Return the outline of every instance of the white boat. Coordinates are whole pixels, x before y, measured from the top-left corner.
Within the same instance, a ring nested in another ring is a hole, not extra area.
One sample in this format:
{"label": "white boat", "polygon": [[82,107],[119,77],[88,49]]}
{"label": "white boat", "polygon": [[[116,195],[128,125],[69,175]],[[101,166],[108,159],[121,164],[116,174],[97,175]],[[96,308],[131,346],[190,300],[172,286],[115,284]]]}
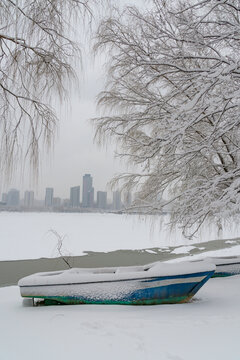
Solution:
{"label": "white boat", "polygon": [[216,266],[216,270],[214,274],[214,277],[222,277],[235,275],[240,274],[240,256],[226,256],[224,257],[215,257],[207,258],[208,261],[213,262]]}
{"label": "white boat", "polygon": [[57,303],[64,304],[131,304],[136,305],[172,303],[178,303],[185,302],[192,298],[196,293],[213,274],[215,270],[215,265],[205,261],[202,261],[193,263],[189,262],[173,264],[169,264],[158,262],[141,266],[134,266],[103,268],[77,268],[61,271],[37,273],[26,277],[22,279],[18,283],[22,297],[41,299],[47,304]]}

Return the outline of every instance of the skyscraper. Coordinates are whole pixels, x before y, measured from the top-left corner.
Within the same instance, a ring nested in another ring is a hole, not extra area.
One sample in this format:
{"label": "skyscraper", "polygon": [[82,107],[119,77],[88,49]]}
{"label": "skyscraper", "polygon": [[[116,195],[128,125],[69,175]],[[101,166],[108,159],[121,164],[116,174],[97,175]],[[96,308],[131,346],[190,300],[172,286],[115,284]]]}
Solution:
{"label": "skyscraper", "polygon": [[107,192],[99,191],[97,193],[97,208],[102,209],[106,209],[107,207]]}
{"label": "skyscraper", "polygon": [[53,199],[52,204],[54,208],[60,208],[61,204],[61,198],[57,197],[53,197]]}
{"label": "skyscraper", "polygon": [[53,195],[54,189],[52,188],[46,188],[45,199],[45,207],[47,207],[48,208],[53,206]]}
{"label": "skyscraper", "polygon": [[20,203],[20,195],[19,191],[15,189],[12,189],[8,192],[7,197],[7,206],[9,206],[18,207]]}
{"label": "skyscraper", "polygon": [[92,178],[90,174],[85,174],[83,177],[83,181],[82,200],[82,206],[85,207],[93,207],[94,201],[94,189],[92,186],[93,179]]}
{"label": "skyscraper", "polygon": [[88,206],[89,208],[93,208],[94,206],[94,189],[92,186],[91,188],[88,192]]}
{"label": "skyscraper", "polygon": [[113,210],[121,210],[122,206],[121,199],[121,195],[120,191],[117,191],[113,192]]}
{"label": "skyscraper", "polygon": [[71,187],[70,190],[70,207],[74,207],[75,208],[80,206],[80,186],[74,186],[76,187]]}
{"label": "skyscraper", "polygon": [[34,192],[32,191],[25,191],[24,196],[24,207],[28,208],[32,208],[34,204]]}
{"label": "skyscraper", "polygon": [[131,192],[127,191],[126,193],[125,191],[124,198],[124,205],[127,209],[128,208],[131,206],[132,202],[132,196]]}
{"label": "skyscraper", "polygon": [[3,203],[7,203],[7,193],[2,193],[2,201]]}

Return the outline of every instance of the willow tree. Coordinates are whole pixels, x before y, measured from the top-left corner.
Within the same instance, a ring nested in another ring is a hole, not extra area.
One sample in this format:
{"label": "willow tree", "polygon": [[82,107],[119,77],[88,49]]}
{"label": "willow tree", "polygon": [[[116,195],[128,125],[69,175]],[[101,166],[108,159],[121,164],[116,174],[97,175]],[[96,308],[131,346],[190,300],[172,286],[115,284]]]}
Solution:
{"label": "willow tree", "polygon": [[[163,210],[167,203],[171,205],[172,223],[181,225],[185,234],[193,235],[205,220],[219,221],[239,214],[240,194],[240,24],[240,9],[238,0],[205,0],[175,1],[151,0],[148,10],[139,10],[134,7],[129,7],[122,13],[116,11],[110,18],[103,21],[98,31],[96,49],[109,49],[108,83],[105,91],[100,94],[99,102],[109,110],[106,115],[96,119],[97,134],[101,140],[111,137],[118,141],[118,153],[130,162],[135,170],[121,175],[116,179],[129,188],[138,187],[138,201],[134,204],[149,213]],[[164,204],[162,198],[168,199]]]}
{"label": "willow tree", "polygon": [[39,157],[39,151],[42,147],[51,145],[54,135],[57,118],[52,106],[52,98],[61,98],[65,95],[69,80],[73,81],[76,77],[73,68],[73,59],[79,58],[79,49],[74,40],[74,28],[79,28],[79,21],[91,17],[91,10],[89,5],[95,1],[79,0],[50,0],[46,1],[38,0],[33,1],[21,0],[1,0],[0,5],[0,21],[1,25],[0,34],[0,166],[1,174],[11,174],[12,169],[18,166],[21,161],[30,162],[34,169],[38,169]]}

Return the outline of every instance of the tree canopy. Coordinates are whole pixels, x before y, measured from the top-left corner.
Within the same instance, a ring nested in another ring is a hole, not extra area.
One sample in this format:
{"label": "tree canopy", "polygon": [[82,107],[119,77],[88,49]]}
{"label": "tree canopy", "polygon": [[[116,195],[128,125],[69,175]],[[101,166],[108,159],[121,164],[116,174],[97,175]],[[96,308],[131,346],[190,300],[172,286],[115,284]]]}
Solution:
{"label": "tree canopy", "polygon": [[238,0],[207,0],[173,1],[151,0],[149,10],[140,10],[134,7],[129,7],[121,14],[118,10],[109,18],[103,21],[98,31],[96,49],[108,49],[109,53],[108,83],[105,91],[100,94],[99,103],[110,109],[106,115],[96,119],[97,134],[101,140],[111,136],[119,142],[119,155],[125,157],[135,167],[135,171],[120,175],[117,179],[129,188],[138,187],[138,201],[134,204],[149,213],[163,210],[166,203],[171,205],[172,223],[181,225],[185,235],[193,235],[205,220],[218,221],[239,214],[240,192],[240,108],[240,9]]}
{"label": "tree canopy", "polygon": [[11,174],[12,168],[18,166],[19,161],[28,159],[34,168],[38,169],[39,157],[39,148],[50,145],[54,137],[56,121],[56,115],[51,105],[51,101],[54,95],[58,98],[64,96],[68,81],[76,79],[73,67],[73,61],[79,54],[79,49],[73,39],[74,27],[78,18],[83,19],[85,14],[91,16],[90,4],[95,1],[81,0],[49,0],[45,1],[39,0],[32,1],[22,0],[1,0],[0,5],[0,19],[1,25],[0,36],[0,169],[2,174]]}

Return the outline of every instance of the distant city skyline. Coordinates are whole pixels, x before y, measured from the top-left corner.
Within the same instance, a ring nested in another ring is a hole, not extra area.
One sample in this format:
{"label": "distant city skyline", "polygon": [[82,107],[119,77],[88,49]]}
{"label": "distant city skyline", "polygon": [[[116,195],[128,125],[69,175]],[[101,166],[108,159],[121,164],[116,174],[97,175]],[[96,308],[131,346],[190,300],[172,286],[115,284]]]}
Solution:
{"label": "distant city skyline", "polygon": [[95,193],[94,197],[96,198],[97,191],[106,191],[111,192],[111,188],[109,184],[112,178],[117,171],[108,177],[103,175],[100,179],[98,178],[97,171],[93,172],[78,172],[78,176],[75,181],[68,181],[68,175],[64,170],[63,173],[59,174],[59,178],[62,178],[64,185],[60,185],[59,182],[55,183],[52,181],[40,181],[40,180],[36,182],[32,181],[27,182],[20,178],[20,182],[12,182],[8,185],[0,187],[0,194],[6,193],[11,189],[18,189],[24,198],[24,191],[33,191],[37,199],[45,199],[45,188],[54,188],[54,196],[62,198],[70,198],[70,189],[76,186],[80,186],[80,196],[82,200],[82,179],[85,174],[88,173],[94,178],[94,185]]}
{"label": "distant city skyline", "polygon": [[1,205],[0,210],[8,209],[32,210],[40,209],[51,210],[65,210],[69,211],[74,210],[94,209],[119,211],[125,206],[130,204],[131,194],[127,193],[122,194],[119,190],[109,192],[100,190],[95,191],[94,186],[94,180],[91,174],[83,174],[81,185],[77,185],[69,188],[69,195],[67,198],[63,198],[56,196],[54,187],[45,187],[45,196],[42,198],[36,198],[34,191],[30,190],[25,190],[21,197],[19,189],[9,189],[7,193],[1,193]]}

